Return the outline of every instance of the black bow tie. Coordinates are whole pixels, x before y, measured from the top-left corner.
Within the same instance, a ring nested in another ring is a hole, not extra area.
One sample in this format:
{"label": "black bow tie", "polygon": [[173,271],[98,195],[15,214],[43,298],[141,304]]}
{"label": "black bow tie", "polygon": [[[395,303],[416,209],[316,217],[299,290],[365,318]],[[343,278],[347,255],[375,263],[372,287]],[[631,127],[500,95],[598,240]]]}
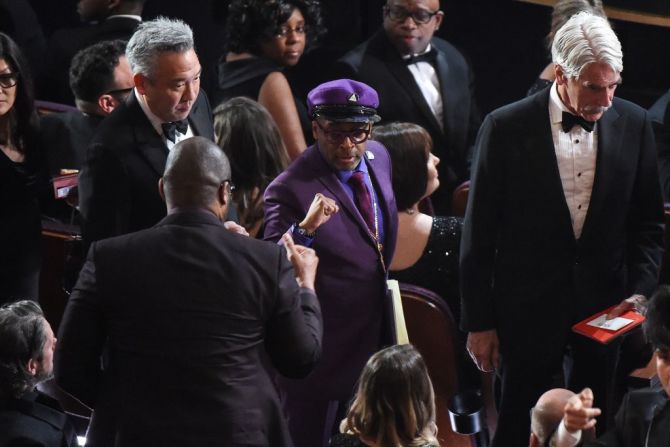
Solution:
{"label": "black bow tie", "polygon": [[592,132],[595,125],[595,121],[588,121],[583,118],[564,111],[562,114],[562,123],[561,123],[563,131],[567,133],[576,125],[580,125],[582,128],[588,132]]}
{"label": "black bow tie", "polygon": [[420,62],[427,62],[432,64],[436,62],[437,53],[435,49],[431,47],[431,50],[427,52],[419,54],[410,55],[410,56],[403,59],[406,64],[409,65],[414,64]]}
{"label": "black bow tie", "polygon": [[161,127],[166,138],[174,143],[175,142],[176,132],[177,130],[181,134],[186,134],[188,127],[188,120],[179,120],[181,121],[170,122],[161,124]]}

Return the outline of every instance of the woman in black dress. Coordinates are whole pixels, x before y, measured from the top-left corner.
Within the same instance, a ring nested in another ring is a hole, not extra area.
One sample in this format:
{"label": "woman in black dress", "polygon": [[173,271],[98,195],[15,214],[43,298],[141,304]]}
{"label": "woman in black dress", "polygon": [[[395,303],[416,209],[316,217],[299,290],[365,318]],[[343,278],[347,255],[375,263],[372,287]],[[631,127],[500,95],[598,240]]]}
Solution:
{"label": "woman in black dress", "polygon": [[426,130],[416,124],[406,123],[392,123],[374,128],[372,138],[381,143],[388,149],[393,165],[392,181],[398,212],[398,236],[395,253],[390,268],[390,277],[401,282],[417,285],[435,292],[446,301],[457,320],[460,307],[458,285],[458,276],[459,254],[462,219],[458,217],[428,215],[419,211],[419,202],[433,193],[439,186],[437,166],[440,161],[432,152],[432,140]]}
{"label": "woman in black dress", "polygon": [[226,26],[226,50],[219,64],[219,76],[218,89],[214,96],[214,105],[233,97],[242,95],[256,100],[265,107],[276,122],[291,159],[295,159],[307,146],[306,142],[311,134],[311,124],[304,104],[296,99],[286,77],[282,72],[283,68],[296,65],[305,51],[314,43],[319,35],[324,32],[318,0],[233,0],[230,5]]}
{"label": "woman in black dress", "polygon": [[37,116],[34,107],[33,86],[31,76],[24,58],[16,44],[6,34],[0,33],[0,304],[18,299],[38,299],[38,287],[41,258],[40,235],[41,231],[40,210],[37,197],[48,192],[48,181],[45,164],[38,143]]}

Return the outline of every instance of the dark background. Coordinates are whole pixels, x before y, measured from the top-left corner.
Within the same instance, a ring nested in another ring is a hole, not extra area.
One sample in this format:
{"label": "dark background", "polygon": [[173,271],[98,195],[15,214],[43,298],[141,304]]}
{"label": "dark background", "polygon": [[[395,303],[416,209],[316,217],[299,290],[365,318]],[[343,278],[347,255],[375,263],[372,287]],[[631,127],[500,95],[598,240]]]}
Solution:
{"label": "dark background", "polygon": [[[524,96],[527,89],[548,61],[543,39],[548,30],[551,8],[510,0],[442,0],[442,9],[445,13],[444,24],[437,34],[459,47],[472,63],[476,78],[477,98],[482,111],[486,112]],[[670,87],[669,64],[665,49],[670,40],[670,28],[616,21],[612,22],[624,48],[624,82],[617,95],[647,107]],[[303,81],[307,79],[304,89],[328,78],[328,64],[367,37],[381,25],[381,10],[384,0],[322,0],[323,13],[329,32],[319,48],[302,59],[294,74]],[[204,70],[203,87],[210,91],[216,80],[216,62],[222,51],[224,36],[223,26],[228,2],[224,0],[148,0],[145,7],[145,20],[162,15],[182,18],[194,28],[197,48]],[[30,0],[47,37],[57,28],[79,26],[76,10],[77,0]],[[607,5],[622,6],[628,3],[657,12],[669,9],[667,0],[604,0]]]}

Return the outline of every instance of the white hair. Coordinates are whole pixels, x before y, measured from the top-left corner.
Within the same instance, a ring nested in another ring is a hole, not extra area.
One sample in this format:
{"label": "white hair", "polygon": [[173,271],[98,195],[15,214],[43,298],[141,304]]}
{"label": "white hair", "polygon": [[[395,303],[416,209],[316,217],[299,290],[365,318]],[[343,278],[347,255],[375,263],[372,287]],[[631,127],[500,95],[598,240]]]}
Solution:
{"label": "white hair", "polygon": [[606,19],[588,12],[581,12],[571,17],[555,34],[551,50],[553,63],[560,66],[567,77],[578,77],[587,65],[593,63],[604,63],[610,66],[615,72],[619,73],[623,71],[623,56],[620,42]]}
{"label": "white hair", "polygon": [[154,68],[159,54],[165,52],[173,52],[184,53],[194,48],[193,31],[184,21],[163,17],[159,17],[153,20],[141,23],[129,41],[126,48],[126,55],[133,74],[141,73],[146,76],[150,77]]}

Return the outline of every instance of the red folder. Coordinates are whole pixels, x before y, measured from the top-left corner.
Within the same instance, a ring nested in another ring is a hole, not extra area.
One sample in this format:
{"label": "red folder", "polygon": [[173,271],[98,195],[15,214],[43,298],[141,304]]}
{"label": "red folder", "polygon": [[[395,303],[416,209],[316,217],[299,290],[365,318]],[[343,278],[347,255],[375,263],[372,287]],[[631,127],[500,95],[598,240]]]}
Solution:
{"label": "red folder", "polygon": [[603,344],[607,344],[617,337],[629,331],[643,323],[646,317],[634,311],[635,310],[630,310],[620,315],[620,317],[633,320],[632,322],[616,331],[608,330],[588,325],[587,323],[607,313],[617,305],[614,305],[579,322],[572,327],[573,331],[597,341]]}

